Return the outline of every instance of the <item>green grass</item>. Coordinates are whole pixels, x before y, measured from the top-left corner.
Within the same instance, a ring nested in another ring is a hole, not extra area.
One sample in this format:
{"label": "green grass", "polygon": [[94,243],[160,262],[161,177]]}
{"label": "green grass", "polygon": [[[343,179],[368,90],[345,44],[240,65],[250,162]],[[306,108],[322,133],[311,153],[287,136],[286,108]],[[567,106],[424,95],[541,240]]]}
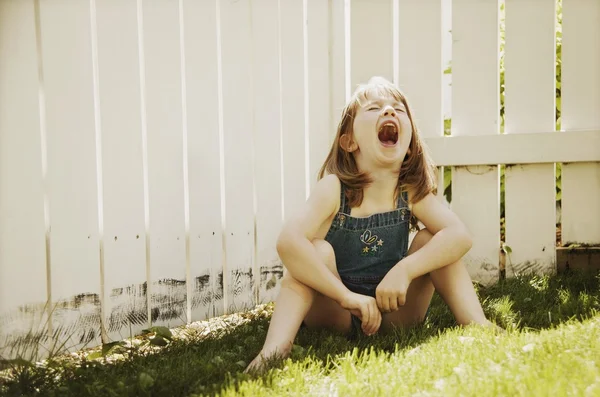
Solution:
{"label": "green grass", "polygon": [[[290,359],[274,362],[266,374],[250,376],[241,371],[259,350],[264,339],[272,306],[260,307],[252,311],[209,321],[176,333],[172,342],[164,348],[142,348],[131,346],[99,359],[56,358],[45,365],[14,366],[0,385],[0,394],[12,396],[22,395],[65,396],[142,396],[243,395],[247,396],[316,395],[360,396],[383,395],[462,396],[514,396],[555,395],[600,396],[600,275],[567,274],[556,277],[525,277],[501,281],[497,286],[477,289],[488,317],[508,330],[504,335],[475,327],[459,328],[440,298],[435,295],[428,321],[420,327],[351,342],[334,332],[301,330]],[[78,354],[86,358],[88,352]]]}

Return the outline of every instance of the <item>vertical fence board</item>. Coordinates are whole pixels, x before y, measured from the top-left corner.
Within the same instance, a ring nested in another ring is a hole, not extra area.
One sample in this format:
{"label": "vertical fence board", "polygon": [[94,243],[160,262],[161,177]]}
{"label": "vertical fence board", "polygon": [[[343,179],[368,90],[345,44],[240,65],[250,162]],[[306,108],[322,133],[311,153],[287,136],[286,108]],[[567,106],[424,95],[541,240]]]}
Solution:
{"label": "vertical fence board", "polygon": [[185,0],[183,3],[187,110],[190,223],[191,300],[192,320],[196,321],[220,315],[224,313],[223,294],[223,231],[221,219],[221,197],[219,129],[218,75],[216,2]]}
{"label": "vertical fence board", "polygon": [[351,91],[355,90],[358,84],[366,83],[372,76],[381,76],[392,82],[393,78],[393,0],[351,0],[350,48],[351,66]]}
{"label": "vertical fence board", "polygon": [[148,324],[147,312],[144,201],[140,85],[140,73],[138,53],[138,36],[136,0],[96,0],[97,40],[98,44],[99,94],[102,140],[104,231],[104,286],[106,330],[110,340],[119,340],[136,334]]}
{"label": "vertical fence board", "polygon": [[[410,106],[413,119],[422,137],[438,137],[443,135],[442,110],[442,64],[441,1],[420,1],[410,0],[399,2],[398,15],[394,15],[398,22],[397,42],[399,59],[395,60],[398,65],[398,74],[395,78],[397,85],[406,96]],[[443,191],[443,184],[438,189],[440,198]],[[415,233],[412,232],[410,238],[411,243]],[[443,173],[443,168],[439,167],[439,172]]]}
{"label": "vertical fence board", "polygon": [[303,34],[304,24],[303,7],[302,3],[295,0],[280,0],[281,56],[281,101],[283,168],[283,210],[284,218],[289,218],[302,206],[306,198],[306,165],[305,152],[306,138],[305,134],[306,126],[305,112],[304,71],[304,38]]}
{"label": "vertical fence board", "polygon": [[[40,111],[38,97],[38,59],[36,49],[36,33],[33,1],[2,1],[0,5],[0,357],[12,358],[18,355],[28,359],[33,358],[40,339],[46,335],[44,305],[47,299],[46,276],[46,256],[44,210],[44,189],[42,173],[42,149],[40,126]],[[26,334],[31,331],[33,338],[27,338]]]}
{"label": "vertical fence board", "polygon": [[[254,220],[253,208],[252,117],[252,99],[251,48],[250,4],[249,0],[241,0],[236,2],[227,1],[220,3],[221,33],[223,109],[225,154],[226,226],[226,307],[227,312],[238,311],[254,305],[253,286],[257,276],[253,272]],[[263,87],[255,87],[258,91]]]}
{"label": "vertical fence board", "polygon": [[329,73],[331,92],[330,96],[331,104],[330,114],[331,116],[331,125],[329,133],[329,144],[330,146],[337,132],[337,128],[341,118],[342,111],[346,102],[346,70],[345,47],[347,38],[345,36],[346,23],[345,18],[345,0],[330,0],[329,14],[330,18],[329,63],[330,70]]}
{"label": "vertical fence board", "polygon": [[[497,0],[488,0],[475,3],[467,0],[454,0],[452,14],[452,127],[451,134],[457,136],[495,134],[499,133],[499,65],[498,46],[499,32]],[[473,247],[464,259],[470,275],[474,280],[486,285],[496,282],[499,278],[500,220],[499,174],[498,166],[482,166],[454,167],[452,171],[452,208],[463,221],[473,236]]]}
{"label": "vertical fence board", "polygon": [[309,186],[314,186],[317,180],[317,174],[325,159],[329,149],[331,123],[330,118],[330,92],[329,69],[329,6],[327,1],[317,0],[307,0],[307,57],[308,93],[309,97],[308,101],[309,145]]}
{"label": "vertical fence board", "polygon": [[90,7],[89,2],[51,1],[40,1],[40,20],[42,41],[43,85],[45,98],[48,159],[48,182],[49,216],[51,223],[51,279],[53,340],[70,350],[99,343],[101,323],[98,205],[93,82]]}
{"label": "vertical fence board", "polygon": [[[506,5],[505,84],[505,133],[546,132],[555,130],[555,82],[555,0],[507,0]],[[505,185],[506,241],[512,252],[507,258],[506,269],[507,278],[519,273],[550,273],[555,271],[555,224],[556,214],[554,168],[554,164],[536,164],[534,165],[507,165]]]}
{"label": "vertical fence board", "polygon": [[399,2],[399,29],[398,38],[399,68],[398,85],[406,95],[410,105],[414,120],[422,137],[437,137],[443,135],[442,94],[442,33],[441,29],[442,9],[441,0],[429,1],[410,0]]}
{"label": "vertical fence board", "polygon": [[[561,110],[561,129],[568,131],[584,129],[600,129],[600,2],[591,0],[563,0],[562,41]],[[562,244],[577,243],[600,245],[600,163],[581,163],[579,164],[563,164],[561,177],[562,187]]]}
{"label": "vertical fence board", "polygon": [[276,287],[283,274],[282,267],[276,249],[276,240],[282,224],[281,127],[281,112],[279,62],[279,14],[277,4],[269,0],[253,0],[252,5],[253,77],[254,138],[255,156],[254,176],[256,191],[256,256],[258,273],[259,293],[258,301],[262,303],[275,300],[277,291]]}
{"label": "vertical fence board", "polygon": [[186,273],[185,221],[184,214],[183,138],[179,14],[178,3],[173,1],[161,0],[142,3],[145,82],[145,92],[147,135],[150,253],[150,278],[148,287],[151,295],[151,320],[153,325],[175,326],[185,322],[187,300]]}

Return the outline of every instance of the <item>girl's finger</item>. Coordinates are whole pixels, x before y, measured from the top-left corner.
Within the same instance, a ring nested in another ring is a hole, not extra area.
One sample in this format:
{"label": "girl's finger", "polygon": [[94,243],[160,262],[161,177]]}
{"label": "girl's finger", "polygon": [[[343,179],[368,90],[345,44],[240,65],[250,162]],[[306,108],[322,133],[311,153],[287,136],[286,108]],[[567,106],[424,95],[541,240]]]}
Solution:
{"label": "girl's finger", "polygon": [[389,306],[390,298],[387,296],[383,296],[381,299],[382,303],[381,310],[384,312],[389,312],[390,310],[390,304]]}
{"label": "girl's finger", "polygon": [[365,334],[368,334],[369,316],[369,309],[368,305],[364,305],[361,307],[362,323],[362,329]]}

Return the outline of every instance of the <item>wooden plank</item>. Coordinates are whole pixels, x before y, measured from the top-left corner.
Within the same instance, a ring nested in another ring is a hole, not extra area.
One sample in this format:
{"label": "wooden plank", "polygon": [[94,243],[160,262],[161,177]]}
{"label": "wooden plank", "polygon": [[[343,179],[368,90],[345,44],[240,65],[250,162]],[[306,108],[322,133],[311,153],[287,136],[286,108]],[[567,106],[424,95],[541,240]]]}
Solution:
{"label": "wooden plank", "polygon": [[[527,132],[550,131],[555,128],[554,116],[555,92],[555,0],[506,0],[505,88],[505,132],[509,134]],[[556,217],[554,164],[543,164],[541,165],[519,165],[506,168],[505,199],[506,223],[506,243],[513,251],[506,260],[506,276],[511,277],[516,274],[534,272],[538,274],[555,272],[555,222]]]}
{"label": "wooden plank", "polygon": [[151,310],[151,321],[153,325],[165,325],[173,327],[186,322],[187,295],[186,278],[186,262],[184,202],[183,147],[182,103],[179,12],[178,3],[167,0],[142,3],[144,85],[147,138],[148,183],[150,262],[150,278],[148,282]]}
{"label": "wooden plank", "polygon": [[442,5],[440,0],[432,1],[408,0],[399,2],[399,10],[398,23],[399,27],[398,42],[398,86],[408,98],[414,120],[417,124],[421,137],[436,137],[443,136],[442,90],[442,33],[441,29]]}
{"label": "wooden plank", "polygon": [[329,151],[331,121],[330,106],[329,53],[329,11],[328,2],[320,0],[307,0],[306,16],[307,20],[306,28],[307,64],[308,110],[309,152],[309,172],[308,176],[309,188],[316,183],[318,173]]}
{"label": "wooden plank", "polygon": [[[561,129],[570,132],[583,129],[600,129],[600,2],[588,0],[563,0],[562,39],[561,112]],[[600,245],[600,170],[600,162],[594,163],[563,164],[561,177],[562,234],[563,243],[579,243]],[[600,142],[592,147],[598,154],[600,146]],[[586,147],[580,144],[580,149]]]}
{"label": "wooden plank", "polygon": [[582,271],[586,272],[592,276],[597,275],[600,270],[600,247],[575,247],[571,248],[563,247],[557,247],[557,272],[578,271]]}
{"label": "wooden plank", "polygon": [[335,137],[341,117],[342,111],[347,101],[349,95],[346,91],[346,43],[347,39],[345,35],[346,31],[346,24],[345,17],[346,5],[344,0],[330,0],[329,5],[329,20],[330,26],[329,31],[330,35],[329,42],[329,73],[331,92],[330,96],[331,104],[330,115],[331,113],[331,125],[329,133],[330,138],[328,148],[331,145]]}
{"label": "wooden plank", "polygon": [[99,98],[101,112],[104,233],[104,312],[107,335],[110,340],[119,340],[137,334],[149,324],[146,288],[146,245],[144,195],[143,154],[142,136],[137,8],[135,0],[96,0],[97,47]]}
{"label": "wooden plank", "polygon": [[189,191],[190,219],[190,234],[191,318],[195,321],[221,315],[224,311],[223,294],[223,230],[221,216],[221,161],[219,135],[219,118],[218,55],[216,3],[185,0],[183,4],[187,110]]}
{"label": "wooden plank", "polygon": [[304,71],[304,19],[302,3],[294,0],[281,0],[280,7],[281,51],[281,108],[283,167],[283,209],[284,219],[294,214],[306,200],[306,171],[307,164],[305,156],[307,123],[305,116],[305,95],[304,88],[305,84]]}
{"label": "wooden plank", "polygon": [[282,156],[280,78],[279,9],[271,0],[254,0],[251,6],[252,18],[253,78],[254,138],[255,156],[254,175],[256,194],[256,261],[255,273],[258,269],[256,286],[259,287],[257,301],[263,303],[273,301],[276,297],[278,283],[282,276],[281,265],[276,249],[276,241],[282,225]]}
{"label": "wooden plank", "polygon": [[52,338],[71,351],[87,346],[99,345],[101,326],[99,228],[96,156],[96,142],[90,6],[88,2],[52,1],[40,1],[40,22],[42,38],[43,86],[44,91],[47,139],[49,218],[51,222],[51,252]]}
{"label": "wooden plank", "polygon": [[563,245],[573,244],[600,245],[600,163],[594,163],[563,164],[561,178],[562,211],[561,215],[562,219],[561,237]]}
{"label": "wooden plank", "polygon": [[[476,2],[465,0],[454,0],[452,11],[452,104],[452,136],[468,136],[499,133],[499,110],[498,5],[496,0],[491,0]],[[473,237],[473,247],[464,259],[466,265],[473,280],[488,285],[497,282],[500,276],[499,256],[500,252],[500,202],[498,165],[486,166],[457,167],[452,169],[452,208],[465,223]]]}
{"label": "wooden plank", "polygon": [[221,35],[223,122],[225,163],[226,239],[225,311],[230,312],[239,311],[254,305],[253,290],[255,279],[253,272],[254,228],[253,200],[252,123],[252,100],[251,47],[250,4],[249,0],[241,0],[236,2],[223,2],[219,4]]}
{"label": "wooden plank", "polygon": [[[413,119],[421,136],[426,137],[437,137],[443,135],[442,92],[442,39],[441,28],[442,6],[441,1],[421,1],[410,0],[398,2],[398,14],[393,17],[397,18],[398,32],[394,33],[397,39],[397,47],[398,59],[394,60],[397,67],[395,71],[394,81],[406,96],[410,106]],[[440,198],[443,191],[443,182],[438,190]],[[443,169],[439,168],[439,172],[443,178]],[[411,234],[411,243],[416,231]]]}
{"label": "wooden plank", "polygon": [[46,333],[46,320],[45,303],[47,299],[46,276],[46,257],[43,164],[45,154],[40,127],[40,114],[38,70],[38,60],[36,46],[36,31],[33,1],[2,1],[0,5],[0,252],[0,357],[13,358],[19,355],[27,359],[36,359],[38,345]]}
{"label": "wooden plank", "polygon": [[351,0],[350,50],[351,58],[351,91],[355,90],[358,84],[366,83],[372,76],[381,76],[393,82],[393,0]]}
{"label": "wooden plank", "polygon": [[[538,274],[551,273],[555,272],[555,200],[554,173],[548,171],[548,165],[543,164],[539,165],[523,165],[507,166],[505,183],[506,189],[506,243],[512,251],[507,257],[506,264],[506,276],[511,277],[518,274],[534,273]],[[538,208],[533,207],[524,196],[529,195]],[[533,174],[537,174],[534,179]]]}
{"label": "wooden plank", "polygon": [[[436,164],[445,166],[460,165],[526,164],[565,162],[595,162],[600,161],[600,153],[597,149],[600,145],[600,130],[591,130],[587,131],[573,131],[568,134],[557,132],[490,135],[457,136],[430,138],[425,138],[426,143]],[[538,150],[541,146],[545,150]]]}

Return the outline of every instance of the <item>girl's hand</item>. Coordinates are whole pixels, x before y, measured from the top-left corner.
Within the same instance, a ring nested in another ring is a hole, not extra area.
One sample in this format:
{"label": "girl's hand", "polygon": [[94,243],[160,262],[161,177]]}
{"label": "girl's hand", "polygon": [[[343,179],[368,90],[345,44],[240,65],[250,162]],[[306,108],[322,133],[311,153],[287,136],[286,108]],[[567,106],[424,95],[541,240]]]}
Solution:
{"label": "girl's hand", "polygon": [[360,318],[362,325],[362,329],[365,334],[369,336],[377,332],[381,324],[382,318],[375,299],[369,296],[359,294],[351,292],[342,300],[341,305],[343,308],[348,310],[354,315]]}
{"label": "girl's hand", "polygon": [[407,271],[406,267],[401,264],[398,264],[388,272],[376,289],[376,300],[378,307],[382,312],[386,313],[395,311],[405,304],[408,287],[411,281]]}

